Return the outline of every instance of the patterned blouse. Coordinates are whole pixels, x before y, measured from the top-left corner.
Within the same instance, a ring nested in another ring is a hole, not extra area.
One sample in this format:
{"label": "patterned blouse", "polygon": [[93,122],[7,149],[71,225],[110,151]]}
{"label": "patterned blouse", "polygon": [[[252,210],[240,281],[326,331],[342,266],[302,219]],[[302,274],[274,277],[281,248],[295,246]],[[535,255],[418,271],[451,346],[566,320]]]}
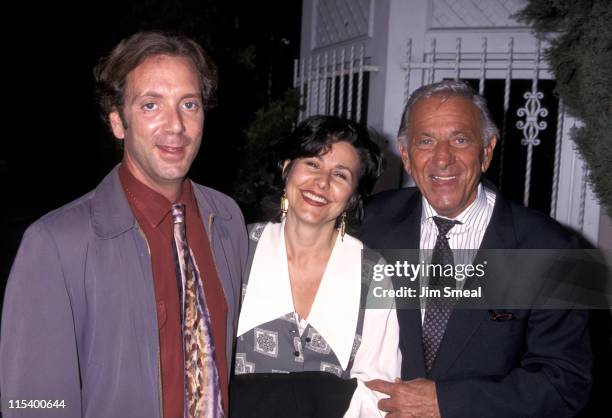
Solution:
{"label": "patterned blouse", "polygon": [[[313,325],[303,320],[298,324],[297,314],[293,310],[256,326],[241,333],[240,325],[236,349],[235,374],[260,373],[282,373],[312,371],[329,372],[346,379],[350,378],[350,370],[357,351],[360,345],[364,316],[364,298],[367,293],[368,278],[362,278],[360,274],[349,283],[362,289],[357,289],[359,301],[353,314],[355,325],[350,342],[343,342],[352,344],[348,361],[345,365],[339,359],[332,346]],[[249,226],[249,270],[252,267],[254,260],[259,254],[256,250],[258,246],[268,245],[265,238],[260,241],[266,226],[280,234],[282,244],[281,253],[284,248],[283,224],[260,223]],[[361,245],[355,238],[345,235],[343,244],[337,243],[333,250],[338,252],[338,245]],[[361,265],[361,258],[351,260],[341,259],[343,265]],[[243,302],[248,291],[248,282],[243,285]],[[318,308],[315,302],[308,318],[313,316],[313,310]],[[248,314],[243,310],[239,321],[244,322],[243,315]],[[289,284],[288,270],[284,269],[286,273],[286,280]],[[324,291],[323,281],[325,276],[318,292]],[[329,264],[334,263],[333,251]],[[337,309],[345,308],[340,303]],[[361,254],[360,250],[351,254]],[[330,322],[334,323],[334,318],[329,318]],[[273,231],[268,230],[268,235]]]}

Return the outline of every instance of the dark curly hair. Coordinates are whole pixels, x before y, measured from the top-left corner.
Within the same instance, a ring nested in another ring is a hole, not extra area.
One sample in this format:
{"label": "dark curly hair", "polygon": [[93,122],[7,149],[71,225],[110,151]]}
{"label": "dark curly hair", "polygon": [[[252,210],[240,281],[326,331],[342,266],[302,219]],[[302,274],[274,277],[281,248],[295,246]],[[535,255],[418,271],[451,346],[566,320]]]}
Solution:
{"label": "dark curly hair", "polygon": [[[333,144],[339,142],[347,142],[355,148],[359,157],[358,185],[350,199],[347,208],[347,220],[351,225],[360,222],[363,216],[363,199],[369,195],[382,170],[382,157],[378,145],[372,141],[367,129],[355,122],[334,116],[312,116],[303,121],[286,137],[280,141],[274,149],[279,157],[278,167],[281,172],[281,193],[293,165],[297,159],[317,156],[328,152]],[[277,222],[280,217],[280,210],[276,210],[276,218]],[[283,170],[284,161],[290,162]]]}

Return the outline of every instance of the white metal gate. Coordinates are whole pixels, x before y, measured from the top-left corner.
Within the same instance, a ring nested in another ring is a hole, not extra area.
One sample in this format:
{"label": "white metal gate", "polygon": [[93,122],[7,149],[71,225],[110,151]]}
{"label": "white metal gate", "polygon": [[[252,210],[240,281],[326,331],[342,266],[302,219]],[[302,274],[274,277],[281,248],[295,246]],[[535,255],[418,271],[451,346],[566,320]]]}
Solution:
{"label": "white metal gate", "polygon": [[[421,85],[431,83],[447,78],[459,79],[466,78],[477,78],[479,94],[485,96],[485,81],[489,78],[504,78],[504,92],[503,101],[504,119],[509,115],[510,95],[513,80],[530,77],[532,90],[524,93],[525,105],[518,109],[517,115],[525,119],[517,122],[516,127],[524,132],[520,143],[527,147],[523,200],[524,206],[529,206],[533,160],[533,148],[540,145],[539,133],[548,127],[547,117],[549,112],[540,102],[544,94],[538,90],[539,79],[552,79],[548,66],[542,59],[542,50],[540,42],[537,42],[533,51],[515,52],[514,38],[509,37],[506,52],[488,51],[488,37],[482,37],[480,51],[470,50],[463,47],[462,38],[456,38],[454,51],[438,50],[436,37],[431,39],[429,51],[425,53],[424,61],[412,60],[412,40],[407,41],[407,60],[401,67],[406,71],[405,82],[405,102],[415,86],[411,90],[411,70],[421,70]],[[553,175],[552,179],[551,216],[555,217],[559,180],[559,171],[562,131],[557,129]],[[561,127],[563,123],[562,103],[559,107],[557,126]],[[501,138],[502,144],[501,157],[501,175],[502,177],[504,160],[503,145],[505,138]]]}
{"label": "white metal gate", "polygon": [[312,55],[294,62],[294,87],[300,90],[300,112],[298,117],[299,121],[309,116],[317,114],[335,115],[362,122],[362,110],[367,103],[364,99],[364,77],[367,73],[378,70],[377,66],[369,65],[364,52],[364,46],[360,45],[356,52],[356,45]]}
{"label": "white metal gate", "polygon": [[[596,243],[599,231],[600,207],[587,181],[586,168],[570,138],[571,128],[581,123],[568,115],[552,92],[554,78],[543,56],[545,46],[534,37],[529,28],[515,21],[511,15],[525,5],[525,0],[303,0],[301,59],[295,61],[294,84],[301,92],[302,108],[299,119],[315,114],[339,115],[365,123],[386,139],[388,160],[395,165],[385,173],[383,189],[403,185],[395,135],[403,104],[411,92],[422,85],[444,79],[460,79],[468,81],[488,99],[490,107],[498,108],[498,121],[502,137],[494,154],[501,186],[507,178],[511,179],[515,200],[548,213],[563,223],[576,229]],[[545,171],[538,161],[544,152],[548,159]],[[538,206],[546,194],[547,208]]]}
{"label": "white metal gate", "polygon": [[[583,163],[576,153],[569,138],[569,132],[578,122],[566,114],[562,102],[551,96],[556,103],[556,111],[554,115],[541,103],[545,95],[539,87],[541,80],[555,80],[543,56],[544,45],[538,40],[533,44],[523,43],[518,49],[513,37],[508,37],[504,49],[498,36],[492,41],[487,37],[481,37],[479,48],[475,48],[474,36],[467,45],[460,36],[451,41],[447,35],[441,39],[430,37],[428,50],[420,57],[413,56],[412,40],[408,40],[406,47],[406,61],[401,65],[405,73],[404,97],[406,101],[410,93],[422,85],[446,79],[478,79],[478,92],[486,97],[486,80],[500,79],[504,82],[503,97],[487,97],[490,105],[496,100],[503,101],[503,114],[501,146],[496,152],[500,154],[500,177],[503,178],[504,166],[522,164],[524,168],[523,204],[529,207],[533,182],[551,182],[550,215],[580,230],[585,231],[585,217],[587,210],[587,192],[590,192],[587,182],[587,173]],[[554,136],[554,154],[552,171],[541,178],[533,178],[534,148],[542,145],[541,135],[552,125],[556,125]],[[505,161],[504,149],[506,140],[511,137],[511,128],[520,131],[520,144],[526,148],[526,158],[522,161]],[[530,90],[520,92],[525,103],[517,109],[510,109],[510,96],[516,80],[530,80]],[[519,118],[513,126],[506,126],[506,119],[512,116]],[[568,208],[568,204],[578,208],[573,217]],[[562,158],[564,144],[566,157]],[[596,213],[598,219],[599,211],[597,206]]]}

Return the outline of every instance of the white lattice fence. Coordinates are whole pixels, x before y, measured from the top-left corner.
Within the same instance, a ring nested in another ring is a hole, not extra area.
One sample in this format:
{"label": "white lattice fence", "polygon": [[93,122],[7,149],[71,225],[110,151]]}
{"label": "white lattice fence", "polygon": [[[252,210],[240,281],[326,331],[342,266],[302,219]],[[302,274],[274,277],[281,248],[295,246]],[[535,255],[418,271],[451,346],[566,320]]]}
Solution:
{"label": "white lattice fence", "polygon": [[432,0],[431,28],[462,28],[475,27],[479,28],[490,27],[515,27],[518,23],[511,17],[526,5],[526,0]]}
{"label": "white lattice fence", "polygon": [[358,121],[362,121],[362,113],[364,105],[364,80],[366,73],[379,70],[376,66],[368,65],[363,46],[352,46],[309,56],[309,57],[294,61],[294,86],[300,90],[301,106],[299,117],[300,121],[309,116],[317,114],[335,115],[344,117]]}
{"label": "white lattice fence", "polygon": [[370,28],[370,15],[372,8],[371,0],[318,0],[316,10],[316,20],[315,47],[319,48],[332,45],[362,36],[368,35]]}

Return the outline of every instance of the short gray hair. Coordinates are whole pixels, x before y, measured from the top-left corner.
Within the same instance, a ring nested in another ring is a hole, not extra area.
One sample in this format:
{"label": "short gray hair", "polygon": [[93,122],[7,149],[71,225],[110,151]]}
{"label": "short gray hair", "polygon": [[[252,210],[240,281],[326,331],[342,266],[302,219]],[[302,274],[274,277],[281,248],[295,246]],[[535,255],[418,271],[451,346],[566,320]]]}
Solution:
{"label": "short gray hair", "polygon": [[406,134],[410,110],[419,100],[434,97],[440,97],[445,100],[451,97],[463,97],[469,100],[479,109],[481,117],[483,146],[487,146],[493,136],[499,137],[499,131],[489,112],[486,99],[478,94],[466,82],[453,80],[445,80],[440,82],[422,86],[413,92],[409,98],[406,104],[402,114],[400,126],[398,133],[398,137],[406,146],[408,143],[408,138]]}

